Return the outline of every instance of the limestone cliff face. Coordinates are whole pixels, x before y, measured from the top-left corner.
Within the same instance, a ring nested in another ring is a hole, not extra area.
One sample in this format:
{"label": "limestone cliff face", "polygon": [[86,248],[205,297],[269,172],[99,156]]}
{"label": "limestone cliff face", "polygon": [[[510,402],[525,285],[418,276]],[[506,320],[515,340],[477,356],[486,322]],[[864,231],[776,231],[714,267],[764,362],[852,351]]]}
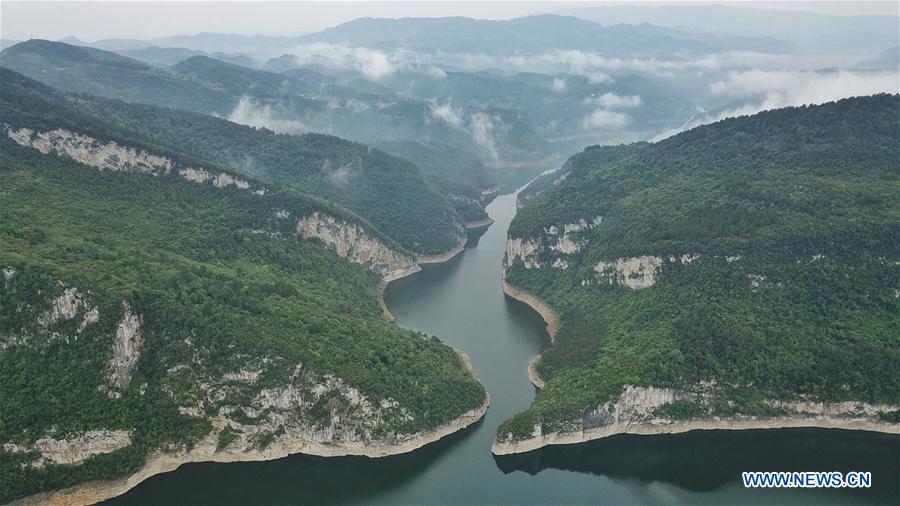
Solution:
{"label": "limestone cliff face", "polygon": [[[193,417],[209,419],[214,427],[213,434],[218,440],[219,450],[234,454],[259,452],[270,447],[295,447],[302,445],[363,448],[369,445],[393,444],[419,437],[421,433],[405,432],[400,428],[415,420],[414,415],[403,405],[391,397],[375,397],[365,394],[333,374],[322,374],[299,362],[285,372],[283,358],[267,357],[261,360],[251,358],[238,370],[220,375],[203,372],[204,357],[195,355],[191,362],[169,369],[164,389],[179,405],[180,413]],[[174,384],[192,384],[188,391],[176,391]],[[258,380],[263,377],[270,378],[264,383]]]}
{"label": "limestone cliff face", "polygon": [[[233,186],[245,190],[251,190],[250,183],[232,175],[211,169],[184,166],[167,157],[149,153],[144,150],[99,140],[90,136],[62,129],[57,129],[40,132],[27,128],[15,128],[5,125],[6,135],[20,145],[34,148],[44,154],[56,153],[100,170],[113,170],[158,175],[174,173],[187,180],[198,183],[210,182],[218,188]],[[253,191],[258,194],[265,194],[265,188],[258,188]]]}
{"label": "limestone cliff face", "polygon": [[784,414],[766,417],[740,415],[728,418],[712,416],[680,420],[674,420],[661,415],[660,408],[677,401],[689,401],[701,404],[708,403],[713,384],[702,384],[690,392],[675,389],[626,385],[618,397],[602,404],[579,419],[571,421],[555,431],[547,432],[541,424],[536,424],[528,437],[517,439],[512,434],[498,435],[491,448],[495,455],[528,452],[547,445],[578,443],[619,434],[668,434],[705,429],[723,429],[730,430],[763,428],[814,427],[854,429],[900,434],[900,427],[880,419],[878,414],[896,411],[900,406],[890,405],[875,405],[859,402],[826,403],[815,401],[770,401],[765,404],[785,410]]}
{"label": "limestone cliff face", "polygon": [[[262,440],[268,436],[280,441],[304,441],[311,444],[338,445],[352,443],[367,443],[380,440],[404,439],[404,435],[390,432],[376,436],[379,432],[384,432],[386,426],[414,420],[407,409],[391,398],[371,399],[333,375],[320,376],[298,364],[291,382],[259,390],[248,405],[240,406],[224,405],[219,410],[219,415],[213,420],[222,429],[227,429],[233,436],[233,440],[224,446],[233,451],[251,451],[258,448]],[[331,415],[323,419],[312,416],[311,411],[324,407]]]}
{"label": "limestone cliff face", "polygon": [[663,262],[662,257],[645,255],[637,257],[620,258],[610,262],[598,262],[594,268],[597,273],[599,280],[606,280],[610,284],[617,284],[626,286],[632,289],[642,289],[655,285],[658,271]]}
{"label": "limestone cliff face", "polygon": [[349,224],[326,214],[315,212],[297,221],[297,232],[305,239],[315,238],[320,240],[327,246],[338,254],[354,263],[360,264],[386,277],[392,272],[406,270],[412,268],[415,264],[412,258],[400,254],[385,246],[382,242],[368,234],[363,228],[355,224]]}
{"label": "limestone cliff face", "polygon": [[36,452],[40,455],[27,465],[32,467],[39,468],[49,464],[79,464],[93,456],[114,451],[125,447],[131,444],[131,435],[130,431],[101,429],[70,435],[62,439],[56,439],[46,436],[39,439],[32,445],[18,445],[10,443],[3,444],[3,449],[12,453]]}
{"label": "limestone cliff face", "polygon": [[139,359],[143,340],[143,317],[133,313],[127,302],[123,302],[124,315],[117,325],[115,339],[113,345],[113,354],[108,366],[110,382],[114,390],[109,392],[110,397],[119,397],[128,386],[135,367]]}
{"label": "limestone cliff face", "polygon": [[[233,187],[263,196],[267,190],[233,175],[206,167],[185,166],[168,157],[150,153],[144,150],[109,142],[102,141],[87,135],[63,129],[57,129],[39,132],[28,128],[17,128],[3,125],[6,135],[20,145],[32,147],[45,154],[56,153],[100,170],[112,170],[157,175],[173,175],[198,184],[211,184],[218,188]],[[304,239],[317,238],[341,256],[385,276],[398,271],[412,269],[415,263],[412,259],[392,250],[369,234],[359,225],[342,221],[323,213],[316,212],[299,220],[297,224],[297,231]],[[290,211],[283,209],[273,209],[273,215],[283,219],[290,216]]]}
{"label": "limestone cliff face", "polygon": [[550,226],[543,229],[536,237],[520,238],[508,238],[507,249],[504,266],[509,267],[518,259],[526,269],[538,269],[549,265],[554,268],[565,269],[569,267],[570,257],[579,253],[588,243],[588,238],[582,233],[601,225],[603,219],[601,215],[590,220],[582,219],[577,222]]}
{"label": "limestone cliff face", "polygon": [[[0,334],[0,351],[13,346],[24,345],[43,346],[54,341],[61,340],[68,344],[77,341],[82,333],[90,326],[98,322],[100,317],[98,309],[92,305],[90,294],[81,292],[75,287],[68,287],[56,281],[44,296],[46,308],[42,309],[28,305],[18,307],[19,312],[32,314],[33,319],[26,318],[22,321],[31,321],[22,328],[10,328]],[[3,269],[4,275],[4,290],[12,289],[17,280],[15,268],[7,267]],[[78,321],[77,327],[74,333],[61,331],[60,327],[72,320]]]}

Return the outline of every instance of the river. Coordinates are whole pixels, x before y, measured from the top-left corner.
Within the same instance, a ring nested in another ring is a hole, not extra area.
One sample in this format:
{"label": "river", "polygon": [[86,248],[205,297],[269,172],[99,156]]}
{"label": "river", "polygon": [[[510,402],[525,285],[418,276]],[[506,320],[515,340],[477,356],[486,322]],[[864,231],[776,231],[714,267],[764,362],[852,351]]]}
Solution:
{"label": "river", "polygon": [[[468,354],[493,402],[485,418],[473,427],[409,454],[381,459],[355,458],[326,458],[297,455],[274,461],[246,463],[202,463],[185,465],[174,472],[153,477],[108,504],[531,504],[764,504],[896,504],[900,494],[900,437],[860,432],[810,429],[700,432],[665,436],[620,436],[584,444],[546,448],[529,454],[494,458],[489,451],[496,427],[506,418],[526,408],[536,393],[527,378],[527,362],[540,352],[548,338],[541,318],[525,305],[505,298],[500,289],[500,271],[508,226],[515,213],[515,195],[503,195],[487,207],[495,223],[480,237],[473,235],[465,252],[446,264],[428,266],[420,273],[389,285],[385,298],[400,325],[432,334]],[[750,470],[823,471],[872,471],[874,487],[866,490],[749,490],[742,488],[740,472]]]}

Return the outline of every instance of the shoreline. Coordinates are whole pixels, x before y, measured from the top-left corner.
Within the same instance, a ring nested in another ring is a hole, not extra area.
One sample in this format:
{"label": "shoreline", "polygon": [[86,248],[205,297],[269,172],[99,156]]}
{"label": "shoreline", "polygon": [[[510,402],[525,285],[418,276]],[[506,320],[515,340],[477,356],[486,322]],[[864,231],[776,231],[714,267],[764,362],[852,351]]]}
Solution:
{"label": "shoreline", "polygon": [[[184,464],[203,462],[234,463],[274,460],[297,454],[303,454],[324,457],[360,456],[372,458],[381,458],[411,452],[464,429],[482,419],[491,403],[491,396],[485,390],[485,398],[480,406],[466,412],[449,422],[424,433],[399,442],[374,444],[354,443],[339,445],[331,445],[306,441],[276,441],[264,450],[241,452],[222,450],[217,452],[218,432],[211,433],[195,445],[192,450],[173,453],[157,451],[150,454],[144,467],[127,477],[104,481],[88,482],[60,490],[38,494],[14,500],[10,505],[21,506],[65,504],[69,506],[95,504],[122,495],[152,476],[173,471]],[[386,319],[392,322],[396,319],[384,301],[384,292],[389,283],[422,271],[421,265],[447,262],[465,250],[467,239],[465,233],[459,244],[450,250],[441,254],[420,256],[411,266],[393,271],[382,277],[377,288],[379,300]],[[466,354],[454,348],[465,369],[480,383],[478,375]]]}
{"label": "shoreline", "polygon": [[[547,332],[552,345],[555,341],[559,326],[559,318],[555,311],[548,305],[531,293],[519,288],[513,286],[506,282],[504,274],[501,283],[502,289],[505,295],[527,305],[541,316],[545,323]],[[546,384],[537,371],[537,365],[542,355],[542,353],[534,357],[528,364],[527,370],[528,380],[538,389],[544,389]]]}
{"label": "shoreline", "polygon": [[[275,460],[298,454],[326,457],[360,456],[372,458],[381,458],[411,452],[464,429],[482,419],[491,403],[490,395],[486,392],[481,405],[464,413],[449,422],[404,440],[390,443],[367,444],[356,442],[339,445],[332,445],[306,441],[275,441],[266,449],[246,452],[223,450],[217,450],[218,431],[212,432],[194,446],[192,450],[173,453],[157,451],[149,455],[145,466],[127,477],[106,481],[88,482],[64,489],[25,497],[14,501],[9,504],[19,506],[65,504],[69,506],[94,504],[122,495],[152,476],[173,471],[184,464],[202,462],[230,463]],[[454,349],[466,370],[478,381],[478,376],[466,354]]]}
{"label": "shoreline", "polygon": [[406,277],[421,271],[421,266],[416,263],[409,267],[390,272],[380,280],[377,289],[378,296],[380,305],[382,309],[384,317],[387,321],[392,322],[396,320],[396,318],[390,310],[384,299],[384,293],[388,285],[392,282]]}
{"label": "shoreline", "polygon": [[518,288],[506,282],[504,275],[501,281],[501,286],[504,294],[512,298],[529,306],[542,317],[546,324],[546,329],[550,337],[551,344],[555,342],[557,332],[559,328],[559,318],[555,311],[548,305],[537,297],[526,290]]}
{"label": "shoreline", "polygon": [[621,434],[648,435],[658,435],[675,434],[699,430],[744,430],[763,429],[772,430],[792,428],[815,428],[865,431],[900,435],[900,425],[883,422],[870,418],[846,418],[822,416],[805,417],[795,416],[758,419],[721,419],[697,420],[656,423],[617,424],[574,432],[562,433],[557,432],[512,442],[500,442],[495,439],[491,449],[492,454],[500,456],[530,452],[546,446],[576,444],[605,438]]}
{"label": "shoreline", "polygon": [[494,223],[493,219],[489,217],[480,220],[472,221],[463,223],[466,230],[476,230],[488,227]]}
{"label": "shoreline", "polygon": [[414,262],[419,265],[441,263],[446,262],[452,259],[463,251],[467,242],[467,235],[463,234],[462,238],[458,244],[449,250],[442,253],[427,255],[419,255]]}
{"label": "shoreline", "polygon": [[467,242],[467,236],[465,233],[460,242],[455,246],[446,252],[432,255],[420,255],[411,266],[393,271],[382,277],[377,287],[379,302],[386,320],[392,322],[397,319],[390,310],[385,301],[384,294],[387,287],[390,283],[404,278],[421,271],[421,265],[442,263],[451,260],[463,251]]}
{"label": "shoreline", "polygon": [[[865,431],[900,435],[900,425],[884,422],[872,417],[859,417],[855,418],[820,415],[806,416],[790,416],[756,419],[717,419],[678,421],[661,421],[657,423],[617,423],[602,427],[563,433],[555,432],[510,442],[492,441],[491,453],[498,456],[530,452],[551,445],[578,444],[621,434],[650,435],[676,434],[698,430],[737,430],[803,428],[815,428]],[[502,282],[503,292],[508,296],[525,304],[541,315],[547,325],[547,330],[553,344],[559,327],[559,317],[547,304],[531,293],[506,283],[505,276]],[[535,369],[542,355],[538,354],[528,363],[528,378],[537,389],[545,388],[545,382]]]}
{"label": "shoreline", "polygon": [[538,363],[541,358],[541,353],[529,361],[527,369],[528,378],[535,388],[540,389],[545,388],[546,384],[544,380],[540,376],[536,368]]}

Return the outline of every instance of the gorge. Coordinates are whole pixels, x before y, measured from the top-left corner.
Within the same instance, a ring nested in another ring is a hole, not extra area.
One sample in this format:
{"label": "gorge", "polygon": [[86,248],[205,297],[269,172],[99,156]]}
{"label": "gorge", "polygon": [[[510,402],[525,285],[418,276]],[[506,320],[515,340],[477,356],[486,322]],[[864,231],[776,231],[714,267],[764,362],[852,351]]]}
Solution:
{"label": "gorge", "polygon": [[[424,266],[422,271],[388,285],[385,300],[401,326],[433,334],[469,355],[482,383],[492,395],[492,403],[483,420],[460,432],[408,454],[378,459],[359,457],[324,458],[299,454],[268,462],[223,464],[201,463],[185,465],[173,472],[156,476],[105,504],[243,504],[248,502],[308,504],[469,504],[592,503],[600,501],[623,504],[656,503],[731,503],[840,504],[851,500],[866,504],[887,504],[898,494],[898,485],[888,478],[899,470],[895,459],[900,443],[896,436],[865,432],[812,429],[728,431],[704,431],[664,436],[622,435],[579,445],[552,446],[524,454],[493,457],[489,451],[499,423],[528,406],[535,394],[527,374],[528,363],[550,341],[542,318],[525,305],[503,296],[500,270],[506,246],[506,230],[515,213],[515,195],[501,195],[487,209],[495,223],[487,230],[471,234],[465,251],[447,263]],[[740,483],[740,471],[768,466],[774,461],[783,470],[866,469],[874,474],[874,487],[864,491],[775,490],[747,492]]]}

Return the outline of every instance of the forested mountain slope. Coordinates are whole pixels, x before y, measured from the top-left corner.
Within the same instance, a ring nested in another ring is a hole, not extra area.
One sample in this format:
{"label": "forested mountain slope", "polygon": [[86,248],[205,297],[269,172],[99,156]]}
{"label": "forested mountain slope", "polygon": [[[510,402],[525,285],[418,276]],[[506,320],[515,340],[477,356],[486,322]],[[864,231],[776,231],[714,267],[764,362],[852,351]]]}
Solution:
{"label": "forested mountain slope", "polygon": [[416,165],[363,145],[330,136],[316,134],[286,135],[233,123],[223,119],[191,112],[92,97],[68,95],[56,91],[6,69],[0,69],[0,77],[5,93],[50,114],[63,109],[69,114],[77,114],[123,127],[155,142],[197,155],[205,159],[330,199],[354,211],[415,253],[439,253],[453,248],[463,237],[462,226],[457,215],[445,198],[425,182]]}
{"label": "forested mountain slope", "polygon": [[498,452],[515,451],[517,441],[546,442],[556,436],[624,431],[667,432],[674,427],[763,426],[770,417],[781,423],[866,427],[900,422],[900,302],[900,96],[877,95],[812,106],[776,110],[702,126],[655,144],[588,148],[567,162],[567,174],[524,205],[510,226],[505,271],[506,281],[548,303],[559,319],[559,331],[536,366],[537,381],[546,383],[529,410],[507,421],[498,431]]}
{"label": "forested mountain slope", "polygon": [[392,142],[377,144],[378,148],[394,155],[411,161],[417,165],[427,180],[437,189],[447,196],[450,202],[464,221],[469,223],[483,220],[488,217],[482,201],[482,192],[496,187],[498,182],[486,168],[479,158],[465,151],[442,144],[425,144],[410,141],[406,142]]}
{"label": "forested mountain slope", "polygon": [[[139,61],[106,51],[43,40],[29,40],[0,52],[0,64],[51,86],[67,91],[177,108],[232,118],[239,122],[278,129],[287,133],[316,132],[330,134],[366,143],[413,140],[428,143],[437,141],[484,155],[512,159],[527,159],[533,155],[546,156],[544,142],[515,112],[498,109],[484,112],[472,118],[460,117],[449,123],[434,114],[433,105],[426,101],[400,97],[370,81],[362,81],[363,89],[338,84],[318,85],[315,80],[251,69],[205,56],[194,56],[166,69],[153,68]],[[478,138],[463,124],[456,124],[457,120],[465,122],[476,121],[480,129],[493,130],[488,137]]]}
{"label": "forested mountain slope", "polygon": [[424,18],[359,18],[320,32],[298,37],[297,41],[307,43],[320,42],[427,52],[509,54],[540,52],[554,49],[592,51],[618,57],[660,55],[677,53],[690,54],[729,49],[736,50],[779,50],[783,45],[771,39],[727,36],[685,31],[646,24],[605,26],[575,17],[545,14],[528,16],[507,20],[487,20],[462,17]]}
{"label": "forested mountain slope", "polygon": [[[407,450],[470,423],[483,412],[486,393],[459,356],[438,340],[384,321],[377,288],[383,276],[416,269],[412,254],[354,214],[331,203],[221,168],[216,164],[161,147],[134,134],[41,98],[52,90],[36,88],[20,76],[4,70],[0,96],[0,270],[0,500],[2,504],[21,496],[133,474],[159,452],[172,459],[233,460],[271,458],[297,452],[380,455]],[[310,146],[329,147],[329,139],[315,137]],[[93,482],[91,490],[98,495],[104,486]]]}
{"label": "forested mountain slope", "polygon": [[206,113],[227,114],[237,102],[235,98],[224,92],[184,79],[165,70],[154,68],[140,61],[102,50],[43,40],[35,39],[19,43],[0,52],[0,65],[41,81],[50,86],[72,92],[87,93],[132,101],[196,110]]}

